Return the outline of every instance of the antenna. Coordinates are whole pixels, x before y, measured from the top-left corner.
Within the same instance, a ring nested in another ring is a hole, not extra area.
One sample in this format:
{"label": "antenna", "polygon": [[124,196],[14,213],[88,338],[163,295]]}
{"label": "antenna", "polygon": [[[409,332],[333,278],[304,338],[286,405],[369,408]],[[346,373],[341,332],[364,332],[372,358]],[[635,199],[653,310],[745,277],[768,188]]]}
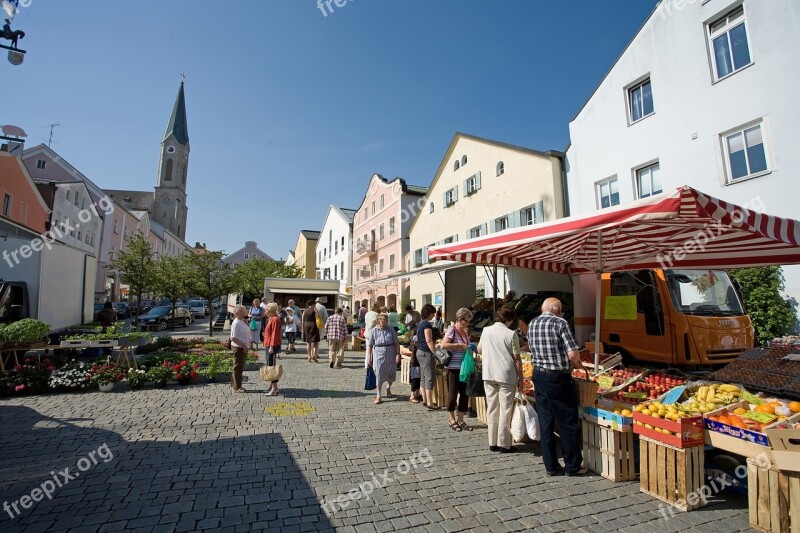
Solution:
{"label": "antenna", "polygon": [[50,132],[48,144],[48,148],[49,146],[50,148],[53,141],[53,136],[54,128],[57,127],[61,127],[60,123],[53,123],[48,127],[50,128]]}

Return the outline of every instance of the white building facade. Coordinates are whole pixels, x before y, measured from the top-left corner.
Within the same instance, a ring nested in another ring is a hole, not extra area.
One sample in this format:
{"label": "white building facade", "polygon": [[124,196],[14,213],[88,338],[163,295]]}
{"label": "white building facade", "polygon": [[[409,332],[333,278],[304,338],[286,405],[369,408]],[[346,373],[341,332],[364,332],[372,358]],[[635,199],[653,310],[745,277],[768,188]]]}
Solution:
{"label": "white building facade", "polygon": [[[495,290],[493,275],[482,266],[428,263],[428,247],[461,241],[526,225],[530,225],[563,217],[565,213],[562,167],[563,153],[538,151],[457,132],[451,142],[429,188],[427,201],[409,229],[410,252],[407,260],[411,300],[418,308],[427,303],[444,307],[445,317],[452,317],[458,308],[471,306],[477,299],[492,297]],[[571,291],[567,277],[520,268],[498,268],[497,283],[498,298],[503,298],[510,288],[519,294],[541,290]]]}
{"label": "white building facade", "polygon": [[340,307],[349,306],[352,292],[352,227],[355,210],[340,208],[331,204],[326,216],[317,245],[317,270],[319,279],[336,280],[340,282],[339,298],[336,305]]}
{"label": "white building facade", "polygon": [[[570,124],[570,138],[566,166],[571,215],[579,215],[689,185],[712,196],[773,215],[798,219],[795,194],[800,191],[796,176],[800,167],[800,105],[794,93],[800,79],[800,34],[796,26],[800,16],[800,4],[795,0],[666,0],[661,2]],[[800,267],[784,267],[789,295],[800,299]],[[592,298],[586,298],[577,313],[593,314]]]}

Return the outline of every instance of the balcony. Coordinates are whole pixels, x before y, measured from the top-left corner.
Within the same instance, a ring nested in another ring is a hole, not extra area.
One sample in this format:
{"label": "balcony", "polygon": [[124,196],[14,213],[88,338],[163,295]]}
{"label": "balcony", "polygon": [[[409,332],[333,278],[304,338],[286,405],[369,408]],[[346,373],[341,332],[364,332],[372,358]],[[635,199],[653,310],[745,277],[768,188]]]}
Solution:
{"label": "balcony", "polygon": [[359,240],[356,245],[356,251],[358,255],[365,255],[368,257],[377,254],[377,248],[374,241],[369,239],[367,240]]}

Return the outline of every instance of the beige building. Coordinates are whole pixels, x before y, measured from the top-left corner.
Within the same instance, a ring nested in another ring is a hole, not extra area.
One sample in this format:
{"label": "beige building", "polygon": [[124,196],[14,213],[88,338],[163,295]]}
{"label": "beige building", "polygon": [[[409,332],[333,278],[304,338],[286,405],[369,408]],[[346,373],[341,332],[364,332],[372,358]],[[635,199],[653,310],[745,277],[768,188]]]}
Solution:
{"label": "beige building", "polygon": [[309,279],[317,279],[316,262],[316,249],[320,234],[320,231],[301,230],[299,234],[296,246],[294,252],[294,264],[301,269],[301,277]]}
{"label": "beige building", "polygon": [[[410,274],[411,300],[418,308],[427,303],[443,307],[446,317],[451,317],[459,307],[470,307],[478,298],[492,297],[494,289],[491,268],[457,263],[429,263],[427,247],[478,237],[512,228],[544,222],[565,216],[566,211],[563,184],[562,161],[565,154],[554,151],[540,151],[464,134],[456,133],[431,183],[426,204],[409,229],[410,250],[406,266]],[[545,290],[571,290],[567,277],[517,268],[498,268],[497,294],[501,299],[510,288],[520,294]]]}

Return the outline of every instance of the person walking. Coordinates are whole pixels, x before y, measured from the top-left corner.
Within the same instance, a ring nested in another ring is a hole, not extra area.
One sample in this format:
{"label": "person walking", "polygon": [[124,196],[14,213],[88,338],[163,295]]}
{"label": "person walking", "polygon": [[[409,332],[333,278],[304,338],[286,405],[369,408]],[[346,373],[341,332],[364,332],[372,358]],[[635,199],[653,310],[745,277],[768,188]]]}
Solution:
{"label": "person walking", "polygon": [[260,299],[256,298],[252,301],[252,305],[249,310],[248,320],[250,320],[251,340],[251,349],[257,350],[261,338],[259,336],[263,329],[262,322],[265,312],[264,308],[262,308]]}
{"label": "person walking", "polygon": [[116,319],[116,314],[113,308],[113,304],[109,301],[104,303],[103,307],[97,314],[97,319],[100,323],[102,332],[106,332],[108,327],[113,327]]}
{"label": "person walking", "polygon": [[364,318],[368,311],[366,301],[363,301],[360,306],[358,312],[358,323],[360,324],[364,324]]}
{"label": "person walking", "polygon": [[[267,366],[275,366],[277,357],[280,352],[282,344],[281,329],[281,320],[279,316],[279,308],[277,303],[273,302],[267,304],[266,312],[267,316],[267,323],[265,327],[264,337],[263,341],[266,348],[266,353],[265,355]],[[267,391],[267,396],[274,396],[278,394],[278,390],[277,381],[272,381],[270,387]]]}
{"label": "person walking", "polygon": [[417,339],[418,344],[416,354],[417,360],[419,364],[420,374],[420,388],[422,392],[422,402],[428,411],[440,410],[441,407],[432,405],[432,400],[435,375],[435,362],[433,357],[433,353],[435,349],[435,342],[437,337],[431,321],[435,313],[435,308],[430,304],[425,304],[420,311],[422,320],[417,328]]}
{"label": "person walking", "polygon": [[344,344],[347,334],[347,325],[341,308],[337,308],[334,315],[329,318],[325,326],[325,332],[328,344],[329,360],[329,367],[334,368],[334,366],[341,369],[344,357]]}
{"label": "person walking", "polygon": [[321,298],[317,297],[315,303],[315,308],[317,315],[319,319],[317,323],[320,330],[322,332],[324,331],[324,327],[329,317],[327,310],[325,306],[321,301]]}
{"label": "person walking", "polygon": [[297,336],[297,333],[301,326],[300,319],[296,316],[292,307],[291,306],[286,308],[287,318],[286,316],[285,333],[288,346],[286,354],[292,354],[296,352],[294,344]]}
{"label": "person walking", "polygon": [[317,316],[314,299],[307,302],[307,307],[303,314],[302,324],[303,328],[304,339],[307,344],[307,348],[308,362],[318,362],[318,350],[320,339],[320,331],[317,324]]}
{"label": "person walking", "polygon": [[395,307],[391,305],[388,309],[388,321],[389,327],[393,328],[395,331],[399,331],[400,321],[400,316]]}
{"label": "person walking", "polygon": [[376,376],[377,390],[374,404],[382,404],[381,391],[383,382],[387,384],[386,398],[393,398],[391,391],[391,386],[396,379],[397,363],[400,358],[400,349],[397,334],[392,328],[388,327],[388,316],[382,313],[378,315],[376,325],[373,329],[366,349],[368,366],[372,366]]}
{"label": "person walking", "polygon": [[302,312],[300,308],[296,305],[294,300],[290,299],[287,303],[287,307],[293,309],[293,313],[295,317],[299,320],[302,320]]}
{"label": "person walking", "polygon": [[[561,317],[562,305],[557,298],[547,298],[542,305],[542,314],[530,322],[528,330],[528,340],[532,353],[532,361],[534,368],[533,380],[537,410],[541,427],[541,444],[543,461],[548,476],[562,475],[575,476],[585,475],[589,469],[582,468],[581,435],[579,429],[578,394],[571,376],[571,368],[583,370],[579,354],[579,347],[569,329],[568,322]],[[559,464],[556,449],[554,426],[557,419],[565,467]]]}
{"label": "person walking", "polygon": [[489,448],[492,452],[510,453],[517,451],[512,445],[512,436],[510,430],[515,392],[522,392],[522,371],[519,340],[516,332],[512,329],[516,324],[516,314],[513,308],[505,306],[498,310],[495,323],[483,330],[478,347],[478,353],[482,355],[482,376],[486,393]]}
{"label": "person walking", "polygon": [[[460,381],[459,375],[462,361],[470,342],[469,325],[474,315],[469,309],[461,308],[456,312],[456,320],[453,326],[447,329],[442,342],[442,348],[451,352],[451,357],[447,366],[448,392],[448,407],[450,428],[458,432],[463,430],[472,431],[471,427],[462,420],[468,409],[469,398],[466,392],[466,383]],[[459,410],[456,416],[456,406]]]}
{"label": "person walking", "polygon": [[[364,323],[364,331],[365,345],[369,344],[371,333],[377,323],[377,319],[380,309],[378,302],[374,302],[371,307],[371,310],[365,314]],[[367,357],[365,353],[365,367],[370,366],[367,363]]]}
{"label": "person walking", "polygon": [[231,376],[231,385],[233,393],[243,393],[247,391],[241,386],[245,360],[249,348],[251,336],[251,331],[248,323],[244,320],[247,311],[245,307],[239,304],[235,307],[234,311],[235,319],[231,325],[230,336],[231,346],[234,350],[234,359],[233,370]]}

